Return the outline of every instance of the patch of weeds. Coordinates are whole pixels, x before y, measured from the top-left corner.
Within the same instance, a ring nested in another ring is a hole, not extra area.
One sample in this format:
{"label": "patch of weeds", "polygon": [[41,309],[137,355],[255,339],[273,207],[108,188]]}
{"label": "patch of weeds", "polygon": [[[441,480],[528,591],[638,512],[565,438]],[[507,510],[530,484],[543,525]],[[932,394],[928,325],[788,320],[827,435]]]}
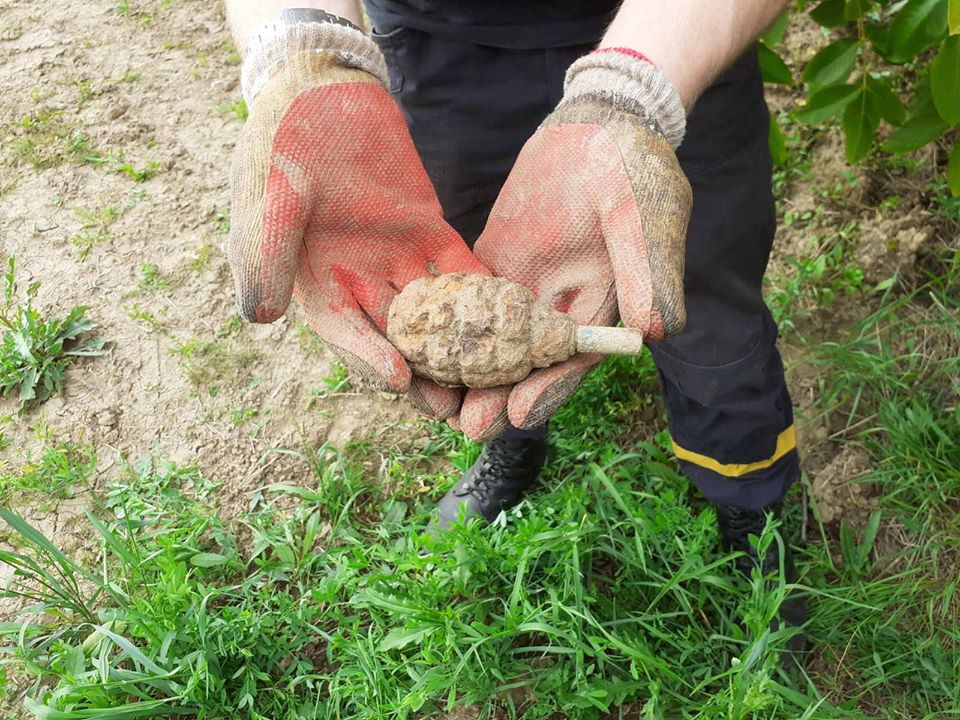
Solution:
{"label": "patch of weeds", "polygon": [[352,388],[349,376],[349,372],[343,364],[334,359],[329,374],[320,379],[324,387],[316,388],[312,393],[310,399],[307,404],[307,409],[312,409],[317,401],[339,394],[350,392]]}
{"label": "patch of weeds", "polygon": [[129,318],[144,325],[153,332],[164,332],[167,325],[152,311],[142,307],[138,303],[134,303],[126,309],[126,313]]}
{"label": "patch of weeds", "polygon": [[939,178],[929,187],[930,208],[935,216],[948,223],[954,232],[960,231],[960,197],[953,197],[943,178]]}
{"label": "patch of weeds", "polygon": [[113,239],[111,227],[123,214],[123,209],[117,206],[101,204],[94,209],[74,208],[74,214],[81,222],[81,230],[70,238],[70,242],[79,250],[79,259],[84,261],[95,246]]}
{"label": "patch of weeds", "polygon": [[125,83],[133,83],[138,81],[142,78],[142,73],[136,71],[130,70],[126,70],[122,76],[120,77],[119,81]]}
{"label": "patch of weeds", "polygon": [[847,249],[850,239],[858,229],[856,224],[848,224],[822,242],[815,252],[808,257],[784,256],[790,271],[776,276],[768,275],[765,299],[782,334],[794,329],[797,320],[811,315],[814,310],[829,307],[837,297],[854,295],[864,291],[864,271],[850,255]]}
{"label": "patch of weeds", "polygon": [[[836,202],[845,203],[847,198],[851,196],[859,184],[857,173],[852,170],[847,170],[834,180],[834,184],[828,188],[822,188],[817,190],[817,194],[821,197]],[[786,222],[786,213],[784,219]]]}
{"label": "patch of weeds", "polygon": [[322,379],[326,394],[330,395],[339,393],[348,392],[352,389],[348,370],[342,363],[335,361],[331,367],[330,373]]}
{"label": "patch of weeds", "polygon": [[126,466],[123,476],[109,483],[105,495],[104,506],[117,520],[115,527],[128,538],[144,540],[183,561],[191,568],[213,568],[227,564],[236,554],[235,542],[216,513],[219,484],[205,477],[195,466],[181,466],[151,453]]}
{"label": "patch of weeds", "polygon": [[[16,653],[33,679],[27,706],[41,713],[63,708],[78,714],[106,710],[120,716],[147,715],[167,706],[203,717],[348,717],[364,720],[438,714],[473,704],[482,716],[519,716],[536,704],[537,717],[595,718],[637,698],[669,716],[749,717],[750,708],[767,708],[767,716],[800,716],[811,702],[829,708],[815,692],[790,689],[777,681],[778,653],[790,632],[768,629],[785,590],[759,580],[736,584],[720,579],[731,558],[714,553],[713,513],[692,514],[678,474],[623,459],[606,467],[590,466],[533,505],[525,504],[487,529],[475,523],[433,538],[422,535],[427,508],[405,498],[387,497],[339,452],[321,447],[314,456],[315,485],[274,485],[262,490],[257,509],[243,520],[252,542],[241,554],[216,519],[210,504],[176,488],[136,508],[129,503],[150,494],[128,482],[116,488],[118,514],[93,522],[105,544],[97,572],[56,554],[54,546],[10,512],[0,510],[20,545],[21,593],[32,579],[83,577],[64,598],[42,591],[33,600],[54,619],[30,633],[15,635]],[[121,686],[97,679],[104,662],[110,669],[138,668]],[[196,658],[204,658],[203,682],[193,682]],[[658,496],[646,489],[651,478],[658,477]],[[770,530],[759,538],[762,547],[776,539]]]}
{"label": "patch of weeds", "polygon": [[143,199],[144,193],[141,189],[132,193],[129,199],[123,206],[107,205],[101,202],[95,209],[74,208],[74,214],[81,222],[81,230],[70,238],[71,243],[79,250],[79,257],[81,261],[86,259],[95,246],[110,241],[114,237],[111,230],[114,223]]}
{"label": "patch of weeds", "polygon": [[140,8],[136,8],[131,6],[130,0],[117,0],[115,8],[116,13],[118,14],[136,18],[141,26],[146,27],[152,25],[154,19],[152,14],[146,12]]}
{"label": "patch of weeds", "polygon": [[903,198],[898,195],[891,195],[884,198],[878,205],[878,209],[883,212],[888,212],[892,213],[897,211],[902,206]]}
{"label": "patch of weeds", "polygon": [[31,283],[27,289],[24,302],[16,303],[15,261],[12,255],[8,262],[8,270],[4,277],[4,299],[0,315],[0,325],[4,329],[0,347],[0,395],[7,396],[16,389],[21,405],[31,401],[42,402],[60,391],[68,365],[78,358],[100,355],[105,341],[97,338],[79,341],[79,336],[94,329],[94,324],[86,315],[88,307],[76,306],[62,319],[44,319],[33,304],[40,282]]}
{"label": "patch of weeds", "polygon": [[310,356],[322,354],[324,347],[322,340],[315,334],[307,324],[300,322],[296,328],[296,332],[300,347],[304,354]]}
{"label": "patch of weeds", "polygon": [[89,101],[94,95],[94,89],[91,81],[87,80],[76,81],[78,95],[77,106],[81,107]]}
{"label": "patch of weeds", "polygon": [[808,181],[812,174],[812,164],[811,153],[818,131],[814,129],[796,123],[790,118],[789,113],[779,113],[778,124],[784,132],[784,150],[773,172],[772,180],[774,195],[777,200],[784,198],[793,183]]}
{"label": "patch of weeds", "polygon": [[222,49],[226,56],[225,62],[229,65],[237,65],[241,64],[242,59],[238,50],[232,42],[226,42],[222,45]]}
{"label": "patch of weeds", "polygon": [[148,158],[142,167],[138,168],[132,164],[127,162],[122,162],[118,164],[116,168],[117,172],[124,174],[139,183],[143,183],[157,175],[161,168],[160,162]]}
{"label": "patch of weeds", "polygon": [[87,485],[96,467],[97,459],[92,446],[70,442],[53,442],[45,445],[36,458],[30,451],[18,473],[0,475],[0,502],[8,503],[15,493],[41,494],[48,497],[60,499],[71,497],[76,489]]}
{"label": "patch of weeds", "polygon": [[239,427],[243,425],[248,421],[258,416],[259,412],[257,408],[241,406],[231,406],[228,410],[228,414],[230,421],[235,427]]}
{"label": "patch of weeds", "polygon": [[220,115],[233,114],[239,121],[244,122],[249,118],[249,111],[243,98],[238,98],[229,103],[223,103],[217,107],[217,111]]}
{"label": "patch of weeds", "polygon": [[248,372],[250,367],[260,356],[258,351],[251,349],[237,350],[222,342],[207,341],[195,338],[185,341],[176,340],[170,352],[181,359],[181,366],[188,380],[197,388],[205,388],[212,394],[216,394],[219,384],[224,378]]}
{"label": "patch of weeds", "polygon": [[204,242],[197,250],[191,259],[186,262],[185,267],[190,271],[197,273],[201,273],[209,268],[214,252],[214,248],[212,244]]}
{"label": "patch of weeds", "polygon": [[[911,492],[909,503],[924,509],[931,496],[930,489],[939,484],[948,494],[960,492],[959,476],[948,467],[957,460],[955,439],[960,428],[954,407],[960,390],[960,298],[955,294],[960,270],[959,262],[908,295],[898,297],[889,289],[878,308],[842,337],[818,345],[811,356],[825,378],[819,399],[822,414],[831,417],[839,432],[855,433],[882,458],[881,466],[887,465],[890,448],[898,448],[903,464],[890,475],[904,474],[904,479],[897,482],[898,492]],[[941,507],[947,501],[941,496]]]}
{"label": "patch of weeds", "polygon": [[229,214],[222,212],[218,212],[215,217],[215,221],[217,232],[220,234],[229,234],[230,226]]}
{"label": "patch of weeds", "polygon": [[235,336],[240,332],[244,324],[243,320],[239,315],[233,314],[216,334],[218,338],[225,338]]}
{"label": "patch of weeds", "polygon": [[60,111],[39,111],[24,117],[13,128],[13,137],[10,147],[15,162],[29,165],[38,170],[53,168],[67,162],[78,164],[84,162],[93,152],[90,146],[89,137],[77,125],[63,119]]}
{"label": "patch of weeds", "polygon": [[822,218],[822,208],[818,207],[813,209],[798,211],[789,209],[784,212],[782,218],[782,225],[786,227],[799,226],[804,226],[816,223]]}
{"label": "patch of weeds", "polygon": [[38,87],[32,87],[29,93],[29,97],[34,104],[39,104],[48,98],[51,94],[50,89]]}
{"label": "patch of weeds", "polygon": [[170,280],[164,277],[161,272],[159,266],[153,263],[141,263],[140,268],[140,274],[138,282],[138,286],[141,290],[150,291],[169,290],[173,285]]}
{"label": "patch of weeds", "polygon": [[122,148],[109,151],[106,155],[97,153],[84,159],[87,163],[100,167],[104,167],[112,172],[126,176],[138,183],[142,183],[156,176],[162,169],[160,162],[147,158],[141,167],[126,159],[126,152]]}

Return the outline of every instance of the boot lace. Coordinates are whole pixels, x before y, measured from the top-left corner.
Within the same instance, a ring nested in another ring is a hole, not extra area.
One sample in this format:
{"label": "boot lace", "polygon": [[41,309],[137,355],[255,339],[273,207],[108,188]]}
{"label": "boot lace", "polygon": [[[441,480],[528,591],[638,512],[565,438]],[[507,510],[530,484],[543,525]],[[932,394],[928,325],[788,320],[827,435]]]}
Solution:
{"label": "boot lace", "polygon": [[455,491],[456,495],[463,497],[470,495],[482,503],[487,503],[494,499],[505,499],[514,493],[520,492],[529,482],[531,475],[536,473],[542,461],[530,456],[530,443],[496,439],[487,445],[470,475]]}

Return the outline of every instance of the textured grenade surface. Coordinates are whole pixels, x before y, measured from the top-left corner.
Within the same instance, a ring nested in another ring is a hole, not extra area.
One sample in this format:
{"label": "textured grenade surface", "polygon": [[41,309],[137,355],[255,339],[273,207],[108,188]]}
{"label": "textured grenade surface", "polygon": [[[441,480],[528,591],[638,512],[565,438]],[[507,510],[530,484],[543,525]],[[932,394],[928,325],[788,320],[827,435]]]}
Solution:
{"label": "textured grenade surface", "polygon": [[576,326],[568,317],[538,302],[527,289],[505,279],[475,274],[454,273],[432,278],[423,278],[410,282],[394,300],[389,311],[387,337],[408,361],[415,373],[447,386],[490,387],[518,382],[528,375],[533,368],[544,367],[566,359],[576,351]]}

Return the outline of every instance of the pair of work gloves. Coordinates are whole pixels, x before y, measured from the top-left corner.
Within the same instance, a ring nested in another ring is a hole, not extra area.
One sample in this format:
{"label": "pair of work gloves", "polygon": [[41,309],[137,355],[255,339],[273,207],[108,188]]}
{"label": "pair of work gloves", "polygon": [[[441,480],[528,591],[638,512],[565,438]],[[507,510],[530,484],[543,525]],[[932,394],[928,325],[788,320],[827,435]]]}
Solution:
{"label": "pair of work gloves", "polygon": [[692,193],[673,152],[684,134],[685,113],[675,90],[652,64],[628,50],[601,51],[576,60],[567,74],[563,101],[526,143],[495,204],[473,252],[443,218],[442,208],[413,144],[400,109],[388,93],[385,60],[373,42],[349,23],[330,16],[319,22],[275,21],[250,42],[241,78],[250,113],[237,148],[232,176],[232,225],[227,247],[242,316],[262,324],[279,319],[294,296],[313,330],[350,370],[386,390],[406,394],[423,413],[452,422],[474,439],[491,439],[507,426],[530,428],[544,424],[601,358],[582,354],[548,368],[537,370],[515,386],[461,391],[413,375],[404,359],[385,337],[388,310],[394,296],[415,278],[449,272],[492,273],[523,285],[541,300],[586,325],[613,325],[619,320],[654,341],[679,332],[685,323],[683,288],[684,245]]}

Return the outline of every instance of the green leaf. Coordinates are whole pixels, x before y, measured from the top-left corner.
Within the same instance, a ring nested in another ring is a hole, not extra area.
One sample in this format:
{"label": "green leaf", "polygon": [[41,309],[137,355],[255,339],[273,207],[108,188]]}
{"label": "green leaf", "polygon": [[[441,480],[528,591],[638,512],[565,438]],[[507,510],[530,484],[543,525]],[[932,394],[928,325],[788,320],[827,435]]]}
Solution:
{"label": "green leaf", "polygon": [[384,652],[395,649],[401,649],[412,643],[418,643],[438,629],[436,626],[422,626],[415,628],[395,628],[389,632],[387,636],[381,641],[377,647],[378,651]]}
{"label": "green leaf", "polygon": [[847,21],[853,21],[862,17],[868,9],[870,4],[869,0],[846,0],[844,7],[844,19]]}
{"label": "green leaf", "polygon": [[901,100],[893,90],[887,80],[875,77],[870,75],[867,80],[867,91],[871,96],[874,104],[882,118],[892,125],[897,126],[902,125],[906,118],[906,110]]}
{"label": "green leaf", "polygon": [[789,10],[785,10],[761,37],[761,41],[766,45],[771,48],[775,47],[780,41],[789,23],[790,18],[790,14]]}
{"label": "green leaf", "polygon": [[889,58],[890,35],[888,26],[878,23],[866,21],[864,25],[865,34],[875,52],[885,59]]}
{"label": "green leaf", "polygon": [[948,0],[948,32],[952,35],[960,34],[960,0]]}
{"label": "green leaf", "polygon": [[820,50],[810,61],[804,69],[801,78],[809,87],[812,92],[837,83],[846,82],[856,62],[859,43],[853,39],[844,39],[833,43]]}
{"label": "green leaf", "polygon": [[827,87],[814,93],[810,97],[805,107],[795,114],[797,120],[805,123],[812,124],[824,121],[839,114],[859,90],[858,86],[844,84]]}
{"label": "green leaf", "polygon": [[953,197],[960,197],[960,138],[954,145],[949,155],[947,167],[947,182],[950,190]]}
{"label": "green leaf", "polygon": [[863,532],[862,539],[860,545],[860,560],[861,564],[865,564],[869,559],[879,528],[882,515],[881,510],[876,510],[871,515]]}
{"label": "green leaf", "polygon": [[24,372],[20,382],[20,388],[19,399],[21,403],[25,403],[37,397],[36,388],[39,370],[35,367],[29,367]]}
{"label": "green leaf", "polygon": [[951,35],[944,40],[930,67],[931,90],[935,107],[940,116],[951,126],[960,124],[960,35]]}
{"label": "green leaf", "polygon": [[205,568],[215,567],[226,563],[230,560],[228,557],[220,554],[207,552],[202,552],[191,556],[190,563],[196,567]]}
{"label": "green leaf", "polygon": [[873,288],[872,292],[876,293],[885,291],[892,287],[897,280],[897,276],[894,275],[881,281]]}
{"label": "green leaf", "polygon": [[933,101],[932,92],[929,74],[926,74],[918,79],[913,89],[913,99],[907,113],[907,118],[912,119],[923,115],[936,114],[936,110]]}
{"label": "green leaf", "polygon": [[947,129],[947,125],[937,113],[931,108],[931,112],[911,118],[889,136],[882,146],[883,150],[893,153],[903,153],[918,149],[931,142],[941,135]]}
{"label": "green leaf", "polygon": [[763,43],[759,43],[758,47],[759,63],[762,77],[764,82],[792,86],[794,83],[791,70],[777,53],[768,47]]}
{"label": "green leaf", "polygon": [[898,11],[890,25],[889,41],[889,58],[892,62],[901,63],[911,60],[924,50],[939,42],[947,30],[947,0],[910,0]]}
{"label": "green leaf", "polygon": [[774,166],[780,168],[785,166],[788,157],[785,138],[775,115],[771,113],[770,118],[769,137],[768,135],[770,153]]}
{"label": "green leaf", "polygon": [[21,332],[13,332],[11,335],[15,349],[22,359],[29,363],[35,363],[36,361],[31,351],[31,344],[26,336]]}
{"label": "green leaf", "polygon": [[825,0],[810,12],[810,17],[821,26],[828,28],[833,28],[843,24],[845,20],[844,14],[845,10],[845,4],[844,0]]}
{"label": "green leaf", "polygon": [[870,151],[874,137],[880,121],[880,116],[871,99],[871,94],[864,89],[847,105],[842,118],[842,125],[846,141],[846,155],[848,162],[854,163],[864,158]]}

